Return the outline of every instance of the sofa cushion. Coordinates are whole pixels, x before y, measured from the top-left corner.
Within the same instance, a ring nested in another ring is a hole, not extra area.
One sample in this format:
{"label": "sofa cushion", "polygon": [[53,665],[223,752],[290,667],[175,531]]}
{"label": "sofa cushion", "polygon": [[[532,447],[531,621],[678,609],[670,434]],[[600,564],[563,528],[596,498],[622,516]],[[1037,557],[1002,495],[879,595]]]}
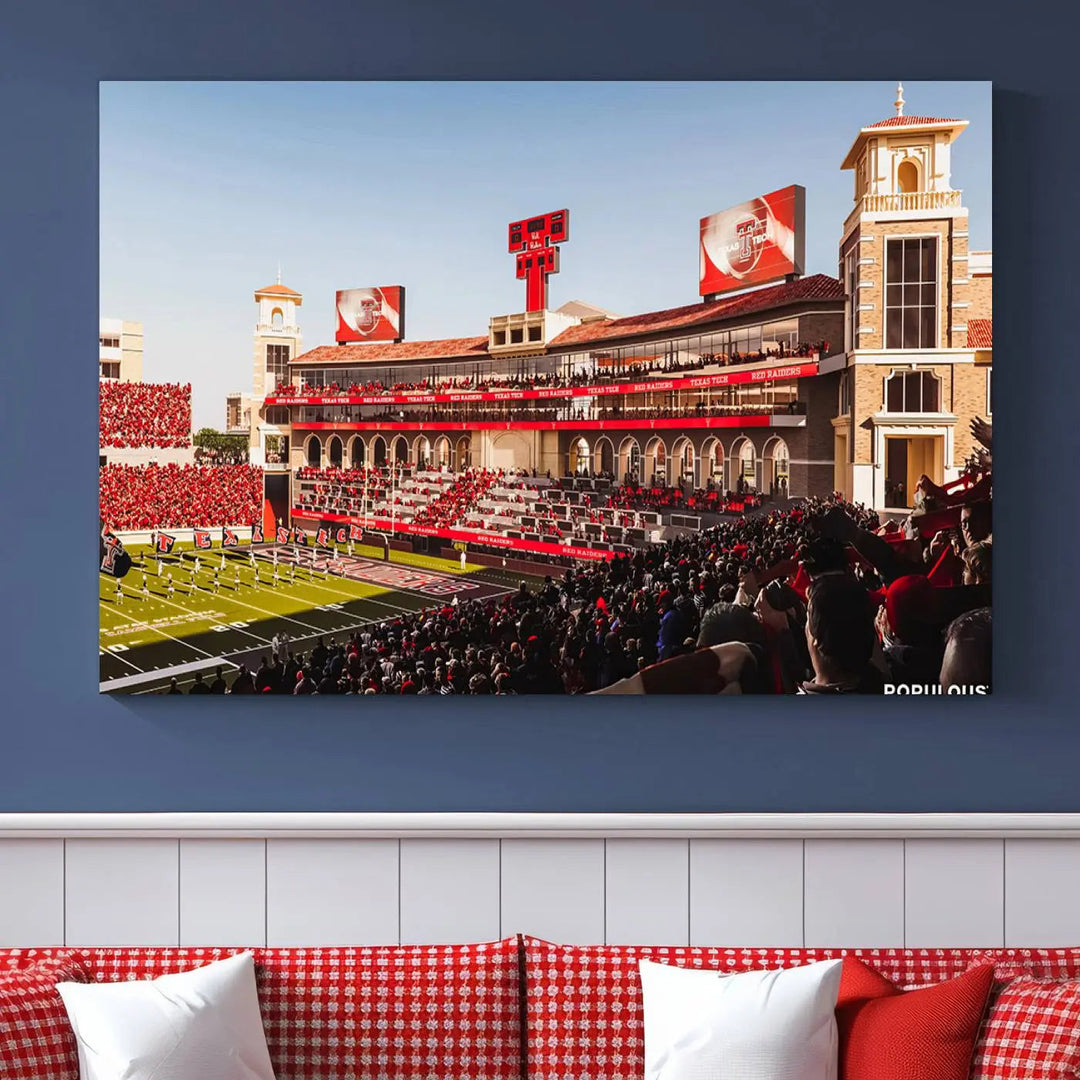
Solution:
{"label": "sofa cushion", "polygon": [[81,1080],[188,1080],[212,1070],[216,1080],[275,1080],[269,1055],[257,997],[253,955],[249,952],[179,973],[163,975],[155,979],[89,983],[64,982],[57,985],[78,1039]]}
{"label": "sofa cushion", "polygon": [[971,962],[973,966],[989,963],[994,965],[996,979],[1003,981],[1020,976],[1047,980],[1080,979],[1080,948],[1002,948],[977,950],[972,953]]}
{"label": "sofa cushion", "polygon": [[840,957],[846,953],[859,957],[891,981],[902,986],[932,984],[962,974],[970,964],[971,950],[830,949],[798,948],[791,949],[639,946],[563,946],[527,936],[524,940],[527,1053],[528,1076],[533,1080],[619,1080],[642,1077],[644,1066],[643,1016],[638,964],[642,959],[675,966],[705,968],[730,972],[789,967]]}
{"label": "sofa cushion", "polygon": [[1080,1074],[1080,980],[1051,981],[1021,977],[1010,981],[996,990],[975,1051],[971,1080],[1071,1080]]}
{"label": "sofa cushion", "polygon": [[[521,1080],[521,1032],[517,938],[497,942],[455,946],[410,946],[254,949],[261,1013],[277,1080],[353,1080],[358,1076],[397,1080]],[[246,950],[222,948],[125,948],[77,950],[97,980],[143,979],[188,970]],[[21,966],[53,950],[11,950],[0,954],[0,966]]]}
{"label": "sofa cushion", "polygon": [[640,961],[640,975],[644,1000],[645,1080],[768,1080],[797,1076],[802,1080],[837,1080],[837,1038],[836,1003],[843,962],[834,960],[790,968],[729,974]]}
{"label": "sofa cushion", "polygon": [[847,956],[843,962],[843,974],[836,1011],[840,1037],[839,1080],[967,1080],[989,992],[993,982],[993,967],[985,964],[953,979],[904,992],[858,958]]}
{"label": "sofa cushion", "polygon": [[79,1080],[79,1065],[76,1039],[56,983],[63,981],[86,982],[91,978],[83,962],[75,957],[60,952],[20,967],[0,970],[0,1080],[41,1080],[44,1076],[54,1080]]}

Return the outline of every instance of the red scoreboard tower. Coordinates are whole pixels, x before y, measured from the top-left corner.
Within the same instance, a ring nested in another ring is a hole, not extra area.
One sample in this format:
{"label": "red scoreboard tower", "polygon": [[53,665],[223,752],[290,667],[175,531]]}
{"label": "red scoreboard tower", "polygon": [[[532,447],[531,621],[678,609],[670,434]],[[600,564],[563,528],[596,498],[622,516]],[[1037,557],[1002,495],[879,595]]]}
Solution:
{"label": "red scoreboard tower", "polygon": [[547,282],[549,275],[559,271],[559,249],[557,245],[569,239],[569,210],[563,209],[533,218],[509,224],[509,253],[517,253],[516,266],[516,278],[526,280],[526,312],[541,311],[547,308]]}

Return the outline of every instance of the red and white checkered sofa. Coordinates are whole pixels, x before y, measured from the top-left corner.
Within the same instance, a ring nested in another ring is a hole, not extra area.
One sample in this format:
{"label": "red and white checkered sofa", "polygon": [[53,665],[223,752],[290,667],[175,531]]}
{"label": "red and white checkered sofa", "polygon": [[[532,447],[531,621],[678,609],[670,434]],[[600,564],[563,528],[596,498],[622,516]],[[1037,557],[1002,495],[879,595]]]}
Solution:
{"label": "red and white checkered sofa", "polygon": [[1080,949],[877,949],[669,947],[560,945],[528,937],[522,939],[527,1080],[638,1080],[644,1073],[644,1026],[638,960],[647,959],[670,965],[736,972],[756,969],[785,968],[848,955],[856,956],[898,986],[910,989],[949,980],[980,964],[995,964],[994,988],[976,1045],[971,1080],[1080,1080],[1080,985],[1063,980],[1080,980]]}
{"label": "red and white checkered sofa", "polygon": [[[255,949],[257,983],[269,1049],[278,1080],[635,1080],[643,1074],[643,1025],[638,959],[727,971],[789,967],[848,954],[857,956],[896,984],[910,989],[954,978],[978,963],[995,964],[995,988],[976,1050],[971,1080],[1037,1080],[1080,1076],[1080,994],[1074,980],[1080,980],[1080,949],[776,949],[560,945],[529,937],[475,945]],[[97,981],[150,978],[197,967],[243,950],[216,948],[0,949],[0,970],[28,967],[45,958],[78,957]],[[0,1075],[39,1080],[59,1074],[28,1064]]]}
{"label": "red and white checkered sofa", "polygon": [[[472,945],[254,949],[258,993],[268,1045],[277,1080],[460,1080],[520,1080],[522,1039],[518,939],[509,938],[499,942]],[[189,970],[246,950],[227,948],[129,948],[0,950],[0,968],[25,968],[43,959],[68,956],[83,960],[95,982],[143,979]],[[26,1046],[24,1062],[6,1072],[0,1062],[0,1077],[35,1080],[71,1075],[59,1069],[42,1069],[34,1060],[34,1047]],[[69,1051],[75,1053],[73,1034]]]}

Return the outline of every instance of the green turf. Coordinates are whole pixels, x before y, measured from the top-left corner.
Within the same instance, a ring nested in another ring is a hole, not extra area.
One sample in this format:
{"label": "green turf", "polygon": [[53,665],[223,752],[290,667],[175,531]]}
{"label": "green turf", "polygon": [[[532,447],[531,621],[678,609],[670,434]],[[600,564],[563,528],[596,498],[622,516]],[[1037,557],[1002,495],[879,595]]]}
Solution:
{"label": "green turf", "polygon": [[[117,603],[117,579],[99,574],[100,648],[103,678],[127,676],[229,654],[243,648],[264,652],[274,631],[285,630],[293,640],[324,634],[333,636],[365,622],[379,621],[440,602],[434,597],[312,571],[302,564],[309,551],[301,551],[301,565],[291,577],[284,559],[280,562],[277,584],[273,585],[273,565],[264,558],[259,561],[260,588],[254,588],[255,570],[250,564],[247,550],[226,552],[226,570],[219,570],[219,590],[213,592],[214,568],[221,568],[221,548],[199,552],[201,567],[192,588],[192,544],[176,544],[171,555],[162,559],[160,576],[149,544],[128,547],[134,567],[120,582],[122,601]],[[515,588],[522,576],[468,562],[463,572],[459,561],[406,552],[391,551],[392,564],[473,577],[504,589]],[[158,692],[169,680],[166,675],[125,690],[132,693]],[[382,561],[383,552],[379,548],[354,545],[354,554]],[[167,573],[171,572],[174,586],[172,597],[167,594]],[[181,688],[189,687],[194,676],[179,676]],[[143,595],[143,574],[147,579],[148,595]],[[339,545],[344,556],[348,545]]]}

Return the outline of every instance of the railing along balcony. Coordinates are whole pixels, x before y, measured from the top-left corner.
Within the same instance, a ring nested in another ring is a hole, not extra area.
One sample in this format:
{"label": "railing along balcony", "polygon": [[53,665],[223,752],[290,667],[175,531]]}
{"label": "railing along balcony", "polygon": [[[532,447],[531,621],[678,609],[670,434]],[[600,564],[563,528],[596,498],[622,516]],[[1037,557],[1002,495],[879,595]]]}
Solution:
{"label": "railing along balcony", "polygon": [[844,232],[847,233],[857,217],[865,213],[890,213],[906,211],[928,211],[958,208],[962,205],[962,191],[950,189],[945,191],[928,191],[874,194],[867,194],[858,199],[844,226]]}

